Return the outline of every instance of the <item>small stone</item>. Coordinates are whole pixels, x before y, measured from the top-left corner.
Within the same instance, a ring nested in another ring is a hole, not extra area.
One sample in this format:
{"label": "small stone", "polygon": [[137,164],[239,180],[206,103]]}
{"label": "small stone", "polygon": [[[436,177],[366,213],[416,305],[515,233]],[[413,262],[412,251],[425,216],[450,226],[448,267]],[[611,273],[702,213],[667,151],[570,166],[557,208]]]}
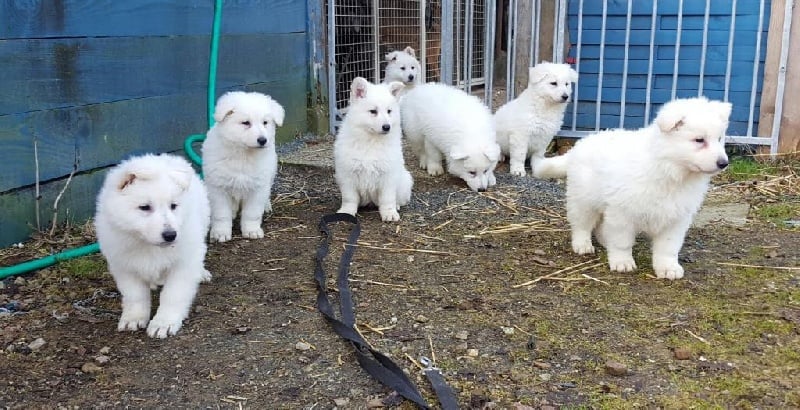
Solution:
{"label": "small stone", "polygon": [[295,349],[303,351],[306,351],[311,349],[311,345],[309,343],[300,341],[295,344]]}
{"label": "small stone", "polygon": [[338,407],[342,407],[346,406],[350,402],[349,398],[336,398],[335,397],[334,402]]}
{"label": "small stone", "polygon": [[94,359],[97,363],[102,365],[107,363],[110,361],[110,357],[106,355],[100,355]]}
{"label": "small stone", "polygon": [[501,328],[502,330],[505,335],[512,335],[515,333],[515,329],[512,327],[505,327],[501,326]]}
{"label": "small stone", "polygon": [[369,400],[368,400],[365,406],[369,409],[378,408],[382,408],[386,407],[380,398],[373,398]]}
{"label": "small stone", "polygon": [[480,354],[479,353],[478,349],[471,348],[473,349],[467,349],[466,354],[467,352],[467,356],[472,357],[476,357]]}
{"label": "small stone", "polygon": [[102,368],[95,364],[90,362],[86,362],[88,363],[84,363],[81,367],[81,371],[84,373],[90,374],[95,373],[102,371]]}
{"label": "small stone", "polygon": [[534,367],[542,369],[549,369],[553,366],[550,364],[545,362],[539,361],[534,361],[533,364]]}
{"label": "small stone", "polygon": [[543,374],[539,374],[539,378],[544,381],[549,381],[552,377],[552,375],[548,373],[541,373]]}
{"label": "small stone", "polygon": [[465,340],[467,339],[469,334],[468,331],[463,330],[461,331],[460,331],[455,334],[455,338],[461,340]]}
{"label": "small stone", "polygon": [[15,278],[14,283],[14,284],[18,286],[25,285],[27,282],[28,281],[24,278],[20,276],[19,276]]}
{"label": "small stone", "polygon": [[688,360],[691,358],[692,354],[691,350],[689,348],[681,347],[679,348],[675,348],[673,352],[675,359],[680,360]]}
{"label": "small stone", "polygon": [[623,364],[618,362],[612,361],[607,361],[605,364],[605,371],[609,374],[613,376],[625,376],[628,372],[627,367]]}
{"label": "small stone", "polygon": [[418,322],[423,323],[425,323],[429,321],[429,320],[427,317],[421,314],[414,319]]}
{"label": "small stone", "polygon": [[32,351],[37,351],[43,347],[46,343],[44,339],[42,338],[38,338],[28,344],[28,348]]}
{"label": "small stone", "polygon": [[461,352],[465,352],[468,348],[468,344],[465,342],[464,342],[456,345],[456,351]]}
{"label": "small stone", "polygon": [[110,347],[106,346],[103,346],[99,351],[100,354],[105,355],[109,354],[110,352]]}

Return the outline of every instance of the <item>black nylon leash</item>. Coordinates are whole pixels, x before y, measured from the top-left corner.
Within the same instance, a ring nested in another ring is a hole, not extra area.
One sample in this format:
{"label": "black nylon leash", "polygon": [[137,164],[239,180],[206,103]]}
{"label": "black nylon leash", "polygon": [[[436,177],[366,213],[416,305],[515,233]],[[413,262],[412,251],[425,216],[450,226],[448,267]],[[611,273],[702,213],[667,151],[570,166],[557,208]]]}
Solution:
{"label": "black nylon leash", "polygon": [[[401,368],[388,357],[371,347],[355,329],[355,316],[351,291],[349,285],[349,269],[360,232],[360,224],[357,218],[349,214],[338,213],[322,216],[319,225],[319,230],[325,237],[319,246],[316,254],[315,277],[318,287],[317,307],[336,333],[349,342],[354,348],[358,362],[365,371],[378,381],[394,390],[403,397],[424,409],[430,408],[414,384],[406,375]],[[337,281],[341,319],[337,319],[331,303],[327,295],[326,276],[323,263],[329,252],[330,244],[333,238],[329,225],[335,222],[349,222],[352,226],[345,249],[339,263]],[[454,395],[437,368],[428,362],[424,371],[435,391],[443,409],[448,410],[458,409]]]}

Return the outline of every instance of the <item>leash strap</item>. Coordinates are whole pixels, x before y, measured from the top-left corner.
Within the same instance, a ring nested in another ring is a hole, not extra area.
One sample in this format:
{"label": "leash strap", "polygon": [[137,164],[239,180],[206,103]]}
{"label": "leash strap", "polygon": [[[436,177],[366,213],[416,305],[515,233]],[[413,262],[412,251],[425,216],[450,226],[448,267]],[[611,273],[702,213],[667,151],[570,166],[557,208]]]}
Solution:
{"label": "leash strap", "polygon": [[456,400],[456,396],[451,387],[446,382],[439,368],[435,367],[435,364],[431,360],[424,356],[420,358],[420,363],[426,367],[423,372],[434,390],[443,410],[458,410],[459,408]]}
{"label": "leash strap", "polygon": [[[389,358],[378,351],[371,348],[363,338],[355,329],[355,317],[352,296],[349,286],[348,278],[350,265],[360,233],[360,225],[358,219],[352,215],[341,213],[323,215],[319,225],[319,230],[326,237],[320,244],[316,254],[315,277],[318,287],[317,307],[336,333],[351,343],[354,348],[358,362],[365,371],[380,382],[394,390],[403,397],[424,409],[429,409],[430,407],[415,386],[408,378],[400,367]],[[326,279],[323,263],[329,252],[330,244],[333,238],[328,225],[334,222],[347,222],[353,225],[347,240],[347,245],[340,260],[337,281],[340,308],[341,320],[337,319],[327,294]],[[443,379],[439,373],[442,383]]]}

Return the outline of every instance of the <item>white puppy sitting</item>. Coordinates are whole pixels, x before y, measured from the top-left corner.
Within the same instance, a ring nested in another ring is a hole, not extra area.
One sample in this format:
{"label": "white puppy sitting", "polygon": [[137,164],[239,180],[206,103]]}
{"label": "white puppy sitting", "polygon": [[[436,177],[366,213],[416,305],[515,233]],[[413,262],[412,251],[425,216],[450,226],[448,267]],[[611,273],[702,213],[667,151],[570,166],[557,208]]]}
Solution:
{"label": "white puppy sitting", "polygon": [[653,124],[637,131],[610,130],[581,139],[567,154],[542,160],[534,170],[534,176],[541,178],[566,178],[567,218],[571,226],[573,250],[579,254],[593,253],[592,231],[607,250],[610,270],[623,272],[635,270],[636,265],[632,256],[632,247],[638,233],[644,233],[652,239],[652,264],[657,278],[677,279],[683,277],[684,271],[678,260],[678,255],[693,217],[700,207],[712,176],[729,165],[724,144],[732,104],[699,98],[673,100],[661,108]]}
{"label": "white puppy sitting", "polygon": [[[118,325],[118,331],[132,330],[146,327],[149,337],[164,338],[177,332],[188,314],[200,282],[210,280],[211,276],[204,266],[210,211],[205,187],[188,162],[180,157],[169,155],[145,155],[124,161],[108,173],[98,196],[95,220],[98,243],[122,297],[122,312]],[[151,289],[162,286],[157,312],[151,321]]]}
{"label": "white puppy sitting", "polygon": [[270,199],[271,191],[277,169],[277,156],[275,150],[275,140],[276,126],[282,126],[285,114],[283,107],[271,98],[261,93],[235,91],[224,94],[217,102],[214,114],[215,124],[208,132],[202,147],[203,159],[202,167],[211,205],[212,218],[210,238],[221,243],[232,239],[232,221],[241,209],[240,221],[241,233],[244,238],[261,238],[265,235],[261,226],[263,214],[272,210]]}
{"label": "white puppy sitting", "polygon": [[342,203],[338,212],[355,215],[359,206],[364,206],[371,203],[377,205],[382,221],[396,221],[400,219],[398,209],[410,201],[413,182],[411,174],[406,170],[402,152],[399,108],[395,96],[404,86],[401,82],[377,85],[372,84],[362,77],[356,77],[351,84],[350,103],[348,113],[340,127],[334,146],[335,178],[341,192]]}
{"label": "white puppy sitting", "polygon": [[531,169],[535,168],[536,163],[544,158],[545,152],[552,139],[562,126],[564,113],[572,91],[572,83],[577,81],[578,73],[567,64],[558,64],[543,62],[529,69],[528,86],[518,97],[499,108],[494,117],[498,143],[504,155],[510,158],[510,174],[521,176],[526,175],[525,166],[526,158],[530,158]]}
{"label": "white puppy sitting", "polygon": [[416,58],[414,49],[410,46],[401,51],[393,51],[385,55],[385,59],[387,63],[384,76],[382,83],[390,83],[394,81],[402,82],[406,87],[400,90],[399,94],[406,93],[415,86],[424,82],[424,73],[421,69],[420,63]]}
{"label": "white puppy sitting", "polygon": [[403,131],[412,149],[419,159],[420,168],[426,169],[430,175],[443,175],[442,158],[446,160],[448,172],[463,179],[473,191],[483,191],[496,184],[494,170],[500,157],[500,149],[495,139],[495,132],[490,111],[479,99],[451,86],[435,83],[420,84],[405,94],[401,100],[401,111]]}

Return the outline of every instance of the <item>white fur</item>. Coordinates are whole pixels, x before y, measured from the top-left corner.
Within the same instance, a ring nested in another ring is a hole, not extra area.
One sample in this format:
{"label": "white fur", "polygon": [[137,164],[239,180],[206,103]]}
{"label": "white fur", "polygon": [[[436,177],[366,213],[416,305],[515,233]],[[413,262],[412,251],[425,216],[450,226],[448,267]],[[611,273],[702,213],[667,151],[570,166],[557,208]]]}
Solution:
{"label": "white fur", "polygon": [[[118,331],[135,330],[146,327],[149,337],[164,338],[177,332],[188,314],[200,282],[210,280],[211,276],[204,266],[206,247],[205,239],[209,226],[210,211],[205,186],[185,159],[171,155],[145,155],[124,161],[108,173],[98,197],[95,224],[100,250],[107,260],[109,269],[122,296],[122,312],[118,325]],[[162,285],[158,309],[151,321],[151,290]],[[173,233],[173,241],[168,240]]]}
{"label": "white fur", "polygon": [[678,255],[693,217],[700,207],[712,176],[728,165],[724,145],[725,132],[731,110],[731,104],[700,98],[673,100],[662,107],[652,125],[639,130],[610,130],[581,139],[565,156],[543,159],[533,172],[539,178],[566,178],[567,217],[571,226],[573,250],[579,254],[593,253],[592,231],[607,250],[610,269],[623,272],[636,269],[631,249],[638,233],[644,233],[652,239],[652,265],[657,278],[677,279],[683,277],[684,271],[678,260]]}
{"label": "white fur", "polygon": [[377,205],[383,221],[398,221],[400,217],[398,211],[399,207],[407,204],[410,200],[413,182],[411,174],[405,169],[401,143],[402,133],[400,125],[399,107],[395,95],[405,86],[400,82],[377,85],[370,83],[362,77],[357,77],[352,81],[349,111],[339,129],[334,146],[335,179],[340,189],[342,202],[338,212],[355,215],[359,206],[364,206],[371,203]]}
{"label": "white fur", "polygon": [[510,158],[510,174],[521,176],[526,175],[525,166],[526,158],[530,158],[531,169],[535,168],[536,163],[544,158],[545,152],[553,137],[562,126],[564,113],[572,91],[572,83],[577,81],[578,73],[567,64],[558,64],[543,62],[529,69],[528,86],[518,97],[499,108],[495,115],[495,123],[498,143],[504,155]]}
{"label": "white fur", "polygon": [[424,82],[424,72],[421,68],[420,62],[416,59],[415,50],[410,46],[401,51],[393,51],[385,55],[385,59],[387,62],[383,82],[384,84],[398,81],[403,83],[406,87],[398,91],[398,96],[404,94],[409,91],[415,86]]}
{"label": "white fur", "polygon": [[232,239],[232,221],[241,210],[240,223],[242,236],[250,239],[263,238],[264,234],[261,225],[264,213],[272,210],[270,199],[272,187],[277,170],[277,156],[275,150],[275,140],[276,126],[282,126],[285,114],[283,107],[271,98],[261,93],[236,91],[224,94],[217,102],[214,115],[216,123],[208,132],[202,147],[204,177],[208,188],[212,214],[210,238],[221,243]]}
{"label": "white fur", "polygon": [[442,158],[446,159],[448,172],[463,179],[473,191],[482,191],[497,183],[493,172],[500,157],[500,149],[495,140],[495,133],[491,114],[487,107],[477,98],[469,95],[459,89],[442,84],[429,83],[419,85],[407,93],[401,101],[401,111],[403,131],[412,149],[419,159],[420,168],[426,169],[430,175],[443,175]]}

